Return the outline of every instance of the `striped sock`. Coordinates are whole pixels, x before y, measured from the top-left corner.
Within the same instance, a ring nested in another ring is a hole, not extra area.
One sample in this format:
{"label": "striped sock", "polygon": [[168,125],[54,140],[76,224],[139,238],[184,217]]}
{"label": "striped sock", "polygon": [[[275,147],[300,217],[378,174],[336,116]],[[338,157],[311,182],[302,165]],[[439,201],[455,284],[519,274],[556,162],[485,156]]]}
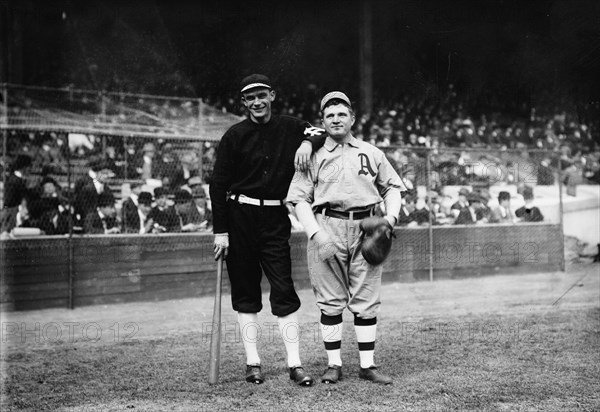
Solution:
{"label": "striped sock", "polygon": [[322,335],[328,358],[328,364],[342,366],[341,354],[341,350],[342,328],[343,324],[342,315],[329,316],[322,313],[320,323]]}
{"label": "striped sock", "polygon": [[242,340],[244,345],[247,360],[246,365],[260,365],[260,358],[257,349],[257,342],[259,333],[258,314],[256,313],[246,313],[238,312],[238,320],[240,328]]}
{"label": "striped sock", "polygon": [[374,365],[374,353],[376,336],[377,318],[366,319],[360,318],[355,315],[354,322],[355,330],[358,344],[361,368],[368,368]]}

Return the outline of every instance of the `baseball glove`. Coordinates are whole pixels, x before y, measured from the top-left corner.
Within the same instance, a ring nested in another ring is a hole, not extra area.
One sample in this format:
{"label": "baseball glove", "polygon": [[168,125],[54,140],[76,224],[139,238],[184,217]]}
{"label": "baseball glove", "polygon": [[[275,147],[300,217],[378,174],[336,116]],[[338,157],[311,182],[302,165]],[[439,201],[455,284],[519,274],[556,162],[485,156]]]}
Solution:
{"label": "baseball glove", "polygon": [[389,254],[392,243],[392,238],[394,237],[393,228],[387,220],[381,217],[369,217],[361,221],[360,225],[361,233],[361,252],[365,260],[370,264],[376,266],[382,264]]}

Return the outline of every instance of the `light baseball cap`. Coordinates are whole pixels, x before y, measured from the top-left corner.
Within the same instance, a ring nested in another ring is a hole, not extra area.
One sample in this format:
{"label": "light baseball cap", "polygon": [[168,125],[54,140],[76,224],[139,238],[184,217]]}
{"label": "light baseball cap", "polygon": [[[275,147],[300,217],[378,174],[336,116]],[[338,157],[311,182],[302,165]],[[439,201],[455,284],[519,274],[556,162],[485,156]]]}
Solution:
{"label": "light baseball cap", "polygon": [[345,103],[350,107],[352,107],[351,103],[347,95],[342,92],[338,91],[334,91],[327,94],[322,98],[320,106],[320,110],[322,111],[327,103],[333,99],[337,99],[341,100]]}

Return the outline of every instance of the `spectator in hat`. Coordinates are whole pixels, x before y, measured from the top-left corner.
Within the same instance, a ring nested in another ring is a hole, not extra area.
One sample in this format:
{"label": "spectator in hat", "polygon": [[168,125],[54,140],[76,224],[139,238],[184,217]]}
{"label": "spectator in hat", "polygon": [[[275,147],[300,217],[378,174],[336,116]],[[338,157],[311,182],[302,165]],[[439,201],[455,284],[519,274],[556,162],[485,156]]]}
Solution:
{"label": "spectator in hat", "polygon": [[162,172],[160,159],[156,155],[156,146],[152,142],[148,142],[143,145],[141,157],[139,155],[132,160],[134,167],[135,174],[134,176],[145,181],[149,179],[157,179],[161,177],[160,175]]}
{"label": "spectator in hat", "polygon": [[466,225],[487,223],[487,219],[484,214],[484,199],[481,195],[472,192],[468,194],[467,199],[469,205],[467,208],[461,209],[454,223],[455,224],[466,224]]}
{"label": "spectator in hat", "polygon": [[[431,215],[431,223],[436,226],[437,222],[437,214],[436,210],[439,210],[438,195],[436,191],[430,191],[429,196],[426,196],[423,200],[423,206],[412,213],[412,217],[415,222],[420,226],[424,226],[429,225]],[[429,200],[431,200],[431,210],[429,204]]]}
{"label": "spectator in hat", "polygon": [[191,192],[192,200],[182,204],[179,210],[179,214],[181,221],[181,230],[184,232],[191,232],[204,231],[211,227],[212,227],[212,213],[207,204],[207,195],[202,185],[192,185]]}
{"label": "spectator in hat", "polygon": [[491,211],[489,219],[489,223],[514,223],[514,216],[510,208],[510,204],[511,196],[509,192],[504,191],[500,191],[498,197],[498,206],[494,207]]}
{"label": "spectator in hat", "polygon": [[397,222],[397,226],[416,226],[417,224],[415,219],[416,203],[416,198],[411,195],[406,195],[402,200],[402,204]]}
{"label": "spectator in hat", "polygon": [[154,233],[177,232],[180,230],[180,221],[174,206],[169,205],[168,190],[163,187],[158,187],[154,189],[154,196],[156,205],[153,207],[149,214],[149,218],[154,221],[153,230]]}
{"label": "spectator in hat", "polygon": [[127,233],[140,233],[140,227],[138,209],[138,197],[142,191],[143,183],[142,181],[135,181],[130,184],[130,193],[126,200],[122,200],[121,211],[121,216],[122,232]]}
{"label": "spectator in hat", "polygon": [[1,227],[0,232],[0,240],[4,240],[12,238],[16,230],[20,228],[35,228],[35,223],[31,218],[29,206],[35,197],[34,192],[28,191],[21,200],[21,202],[16,207],[9,209],[5,209],[2,211],[0,223]]}
{"label": "spectator in hat", "polygon": [[83,221],[91,211],[96,211],[99,194],[106,193],[106,196],[113,196],[111,191],[107,184],[108,180],[114,175],[112,171],[106,167],[104,160],[99,157],[91,159],[88,163],[89,170],[87,174],[75,182],[74,193],[75,197],[74,202],[75,213],[79,220]]}
{"label": "spectator in hat", "polygon": [[523,193],[523,197],[526,204],[515,211],[515,216],[523,222],[540,222],[544,220],[544,217],[539,208],[533,205],[534,195],[533,188],[530,186],[525,186]]}
{"label": "spectator in hat", "polygon": [[129,213],[127,216],[127,222],[124,224],[125,232],[130,233],[145,234],[152,233],[152,229],[154,225],[154,221],[149,216],[152,209],[153,197],[151,193],[143,191],[138,194],[137,198],[136,213]]}
{"label": "spectator in hat", "polygon": [[458,195],[458,200],[454,203],[452,204],[451,208],[451,212],[455,219],[457,218],[461,210],[468,207],[469,205],[467,198],[470,192],[468,188],[464,187],[463,187],[459,190]]}
{"label": "spectator in hat", "polygon": [[32,163],[32,159],[29,155],[23,154],[19,154],[16,158],[12,165],[10,174],[6,178],[4,185],[4,192],[3,209],[13,209],[19,206],[28,193],[27,185],[25,180],[31,168]]}
{"label": "spectator in hat", "polygon": [[84,232],[87,234],[116,234],[120,233],[119,225],[116,216],[115,201],[113,196],[107,192],[104,192],[99,195],[97,200],[96,209],[89,212],[86,216],[84,223]]}

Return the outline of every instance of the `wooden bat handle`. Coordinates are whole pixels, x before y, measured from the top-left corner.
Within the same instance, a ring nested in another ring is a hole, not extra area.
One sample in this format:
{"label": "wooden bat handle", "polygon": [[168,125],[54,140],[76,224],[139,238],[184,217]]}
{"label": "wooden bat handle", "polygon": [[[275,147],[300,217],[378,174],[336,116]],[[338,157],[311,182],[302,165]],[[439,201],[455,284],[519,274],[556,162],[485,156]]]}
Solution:
{"label": "wooden bat handle", "polygon": [[219,375],[220,355],[221,327],[221,303],[223,258],[221,255],[217,262],[217,272],[216,289],[212,322],[212,328],[209,367],[209,378],[208,380],[209,384],[217,384]]}

